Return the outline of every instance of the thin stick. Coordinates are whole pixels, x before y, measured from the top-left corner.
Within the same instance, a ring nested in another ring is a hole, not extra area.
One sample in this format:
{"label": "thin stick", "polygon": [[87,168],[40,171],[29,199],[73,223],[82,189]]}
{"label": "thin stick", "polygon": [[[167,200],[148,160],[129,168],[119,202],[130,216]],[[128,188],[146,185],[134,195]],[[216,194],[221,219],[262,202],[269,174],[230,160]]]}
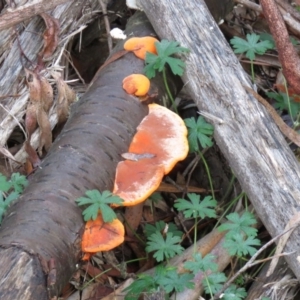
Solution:
{"label": "thin stick", "polygon": [[112,38],[110,34],[110,25],[109,20],[107,14],[107,8],[105,4],[104,4],[102,0],[99,0],[99,1],[102,11],[104,17],[104,21],[107,34],[107,38],[108,44],[109,53],[111,53],[113,46]]}
{"label": "thin stick", "polygon": [[259,249],[243,267],[233,276],[224,284],[222,288],[211,300],[218,299],[220,298],[220,296],[230,285],[237,277],[248,269],[252,267],[255,260],[262,252],[274,242],[283,235],[290,231],[291,230],[293,230],[295,226],[292,227],[278,235],[273,238],[267,243]]}

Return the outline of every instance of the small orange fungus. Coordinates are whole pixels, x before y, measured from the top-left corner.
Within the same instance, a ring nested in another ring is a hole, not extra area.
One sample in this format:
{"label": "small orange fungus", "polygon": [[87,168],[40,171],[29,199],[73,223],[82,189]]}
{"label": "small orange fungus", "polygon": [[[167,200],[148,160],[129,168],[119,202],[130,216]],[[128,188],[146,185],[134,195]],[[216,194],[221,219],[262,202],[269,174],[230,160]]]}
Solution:
{"label": "small orange fungus", "polygon": [[159,41],[155,38],[150,36],[145,36],[147,37],[134,37],[127,40],[124,44],[124,49],[128,51],[133,51],[136,56],[142,59],[145,59],[146,53],[147,52],[149,52],[153,54],[157,54],[155,43]]}
{"label": "small orange fungus", "polygon": [[169,173],[178,161],[184,160],[188,153],[187,129],[182,119],[176,114],[164,107],[156,104],[149,104],[149,114],[145,117],[137,128],[137,132],[134,137],[129,148],[129,153],[142,154],[152,154],[137,160],[126,160],[118,163],[113,193],[119,196],[124,200],[123,206],[132,206],[140,203],[147,199],[159,186],[162,180],[163,176]]}
{"label": "small orange fungus", "polygon": [[124,235],[125,233],[123,224],[117,219],[115,219],[110,223],[105,223],[100,212],[99,212],[96,220],[91,220],[86,223],[85,228],[82,239],[82,250],[85,254],[82,260],[89,260],[90,256],[98,252],[103,251],[108,251],[118,246],[124,242]]}
{"label": "small orange fungus", "polygon": [[147,77],[142,74],[133,74],[128,76],[123,79],[123,89],[129,94],[139,96],[143,96],[147,95],[148,92],[150,87],[150,81]]}

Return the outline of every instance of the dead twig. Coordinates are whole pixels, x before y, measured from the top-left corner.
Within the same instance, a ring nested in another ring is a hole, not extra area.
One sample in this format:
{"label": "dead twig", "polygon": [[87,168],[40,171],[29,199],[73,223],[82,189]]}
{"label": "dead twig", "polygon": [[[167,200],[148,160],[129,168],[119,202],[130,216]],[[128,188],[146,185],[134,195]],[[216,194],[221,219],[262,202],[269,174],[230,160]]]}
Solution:
{"label": "dead twig", "polygon": [[99,3],[101,7],[104,19],[105,26],[107,34],[107,38],[108,44],[109,53],[111,53],[113,46],[112,38],[110,34],[110,25],[109,20],[107,14],[107,5],[104,4],[102,0],[99,0]]}
{"label": "dead twig", "polygon": [[[291,227],[273,238],[258,250],[244,266],[233,276],[224,284],[222,288],[211,300],[215,300],[220,298],[221,294],[232,284],[237,277],[248,269],[257,264],[257,262],[255,262],[255,259],[268,247],[278,239],[290,231],[291,231],[298,225],[294,225],[296,226]],[[288,255],[292,253],[286,253],[283,255]],[[282,256],[283,254],[279,255]]]}

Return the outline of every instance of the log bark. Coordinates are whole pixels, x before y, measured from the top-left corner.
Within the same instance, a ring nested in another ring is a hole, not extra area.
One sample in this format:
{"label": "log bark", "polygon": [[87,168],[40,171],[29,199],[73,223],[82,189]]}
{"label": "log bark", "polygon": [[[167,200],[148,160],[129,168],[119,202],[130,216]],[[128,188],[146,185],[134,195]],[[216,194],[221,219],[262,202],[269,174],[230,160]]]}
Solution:
{"label": "log bark", "polygon": [[[184,57],[187,67],[183,79],[184,83],[197,104],[199,110],[209,113],[216,118],[207,120],[215,125],[214,139],[227,159],[243,188],[248,195],[257,213],[268,230],[273,237],[282,232],[285,226],[299,208],[300,190],[300,171],[299,164],[280,132],[264,108],[250,95],[244,90],[243,85],[250,85],[250,81],[209,12],[203,0],[188,0],[183,2],[179,0],[153,0],[149,1],[141,0],[140,3],[160,38],[179,41],[182,46],[189,48],[192,52]],[[285,251],[296,251],[286,259],[299,281],[300,277],[300,266],[297,258],[300,254],[299,242],[300,238],[300,230],[296,229],[289,239]]]}
{"label": "log bark", "polygon": [[[121,153],[126,152],[137,126],[148,111],[147,106],[141,104],[138,99],[125,93],[122,87],[123,78],[133,73],[141,73],[145,63],[130,53],[108,65],[97,74],[92,85],[82,99],[73,106],[70,117],[62,132],[56,140],[42,164],[40,169],[35,173],[29,185],[17,202],[10,207],[0,229],[0,264],[7,268],[0,268],[0,282],[1,298],[6,299],[41,300],[58,296],[63,287],[69,280],[81,255],[80,239],[84,223],[81,214],[81,210],[76,204],[74,200],[84,194],[86,190],[97,189],[102,190],[112,190],[116,166],[121,158]],[[138,36],[155,34],[144,14],[139,13],[128,23],[127,34]],[[161,77],[157,77],[152,83],[153,87],[162,98],[166,94]],[[181,87],[173,77],[169,77],[173,94]],[[122,49],[123,42],[116,47],[115,51]],[[53,267],[48,270],[45,265],[50,262]],[[18,276],[18,286],[14,283]]]}

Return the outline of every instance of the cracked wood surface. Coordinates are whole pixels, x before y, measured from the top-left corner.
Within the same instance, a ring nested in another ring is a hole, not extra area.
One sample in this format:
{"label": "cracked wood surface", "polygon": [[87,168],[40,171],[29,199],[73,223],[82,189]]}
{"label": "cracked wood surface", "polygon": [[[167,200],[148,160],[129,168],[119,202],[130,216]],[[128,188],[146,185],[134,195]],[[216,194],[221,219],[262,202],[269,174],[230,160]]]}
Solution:
{"label": "cracked wood surface", "polygon": [[[273,237],[282,232],[292,216],[299,210],[300,192],[300,171],[299,164],[284,138],[266,110],[253,96],[248,94],[243,85],[250,86],[250,80],[216,24],[210,15],[203,0],[188,0],[183,2],[179,0],[159,0],[146,1],[142,0],[141,4],[158,35],[162,38],[179,41],[181,45],[190,49],[191,53],[184,57],[187,67],[183,78],[185,85],[196,102],[199,110],[207,112],[223,120],[221,124],[216,121],[214,139],[227,159],[243,188],[248,195],[257,213],[269,232]],[[295,251],[295,253],[286,258],[295,275],[300,279],[300,266],[297,258],[300,254],[300,230],[296,229],[291,236],[284,251]]]}

